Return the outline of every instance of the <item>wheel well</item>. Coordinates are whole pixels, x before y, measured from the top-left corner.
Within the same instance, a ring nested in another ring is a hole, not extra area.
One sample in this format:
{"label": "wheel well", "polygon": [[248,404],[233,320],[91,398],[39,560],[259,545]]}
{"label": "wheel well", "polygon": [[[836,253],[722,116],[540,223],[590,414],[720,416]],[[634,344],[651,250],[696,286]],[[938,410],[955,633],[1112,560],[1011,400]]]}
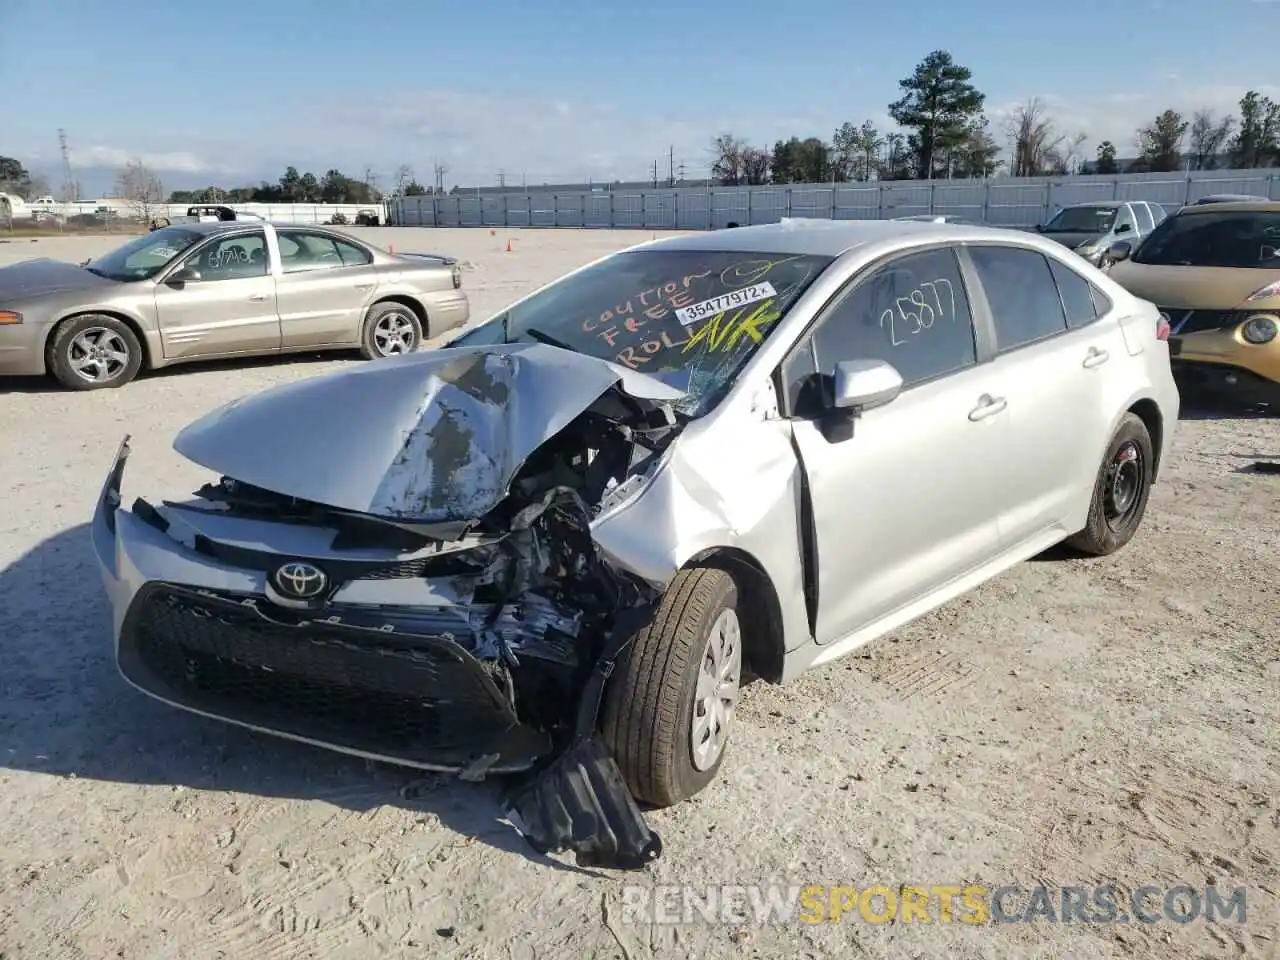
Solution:
{"label": "wheel well", "polygon": [[134,334],[140,346],[141,352],[141,368],[150,369],[152,365],[149,345],[140,325],[135,320],[128,316],[111,310],[89,310],[71,314],[60,319],[51,328],[45,343],[46,368],[50,363],[50,350],[57,331],[61,326],[77,318],[87,316],[104,316],[113,318],[126,325]]}
{"label": "wheel well", "polygon": [[702,551],[687,562],[685,568],[698,567],[720,569],[730,574],[737,585],[740,599],[748,604],[748,613],[743,624],[744,658],[752,674],[771,683],[780,683],[783,671],[784,643],[781,605],[771,579],[754,557],[737,548],[721,547]]}
{"label": "wheel well", "polygon": [[398,294],[380,296],[370,307],[385,303],[395,303],[408,308],[416,315],[422,328],[422,335],[424,341],[430,338],[427,313],[421,303],[406,295]]}
{"label": "wheel well", "polygon": [[1158,477],[1163,449],[1163,421],[1158,407],[1154,401],[1149,399],[1141,399],[1134,404],[1128,409],[1142,420],[1152,441],[1153,453],[1152,476],[1153,481]]}

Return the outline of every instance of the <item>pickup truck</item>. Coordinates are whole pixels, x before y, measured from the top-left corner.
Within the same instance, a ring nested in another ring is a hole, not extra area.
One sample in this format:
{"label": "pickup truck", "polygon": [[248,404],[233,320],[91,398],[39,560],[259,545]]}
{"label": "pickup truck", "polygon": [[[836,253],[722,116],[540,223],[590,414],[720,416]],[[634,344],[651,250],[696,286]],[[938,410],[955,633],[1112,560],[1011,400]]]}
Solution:
{"label": "pickup truck", "polygon": [[240,220],[261,221],[265,219],[257,214],[241,211],[237,211],[226,205],[195,205],[189,207],[185,216],[153,218],[150,225],[152,231],[166,226],[198,222],[227,222]]}

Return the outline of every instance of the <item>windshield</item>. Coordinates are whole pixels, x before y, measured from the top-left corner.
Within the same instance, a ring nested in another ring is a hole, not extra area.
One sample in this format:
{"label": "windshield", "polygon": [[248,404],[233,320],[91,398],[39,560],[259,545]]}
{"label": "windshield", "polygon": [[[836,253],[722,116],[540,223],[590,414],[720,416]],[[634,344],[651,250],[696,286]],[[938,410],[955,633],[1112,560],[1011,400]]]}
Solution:
{"label": "windshield", "polygon": [[1117,207],[1109,207],[1081,206],[1083,207],[1069,207],[1059,211],[1045,226],[1045,232],[1077,232],[1100,233],[1110,230],[1116,218]]}
{"label": "windshield", "polygon": [[1160,224],[1139,247],[1132,258],[1136,264],[1267,269],[1280,269],[1280,212],[1265,211],[1233,212],[1212,211],[1174,216]]}
{"label": "windshield", "polygon": [[686,414],[696,417],[710,408],[777,323],[833,258],[821,256],[658,248],[626,251],[564,278],[454,341],[455,345],[538,340],[654,375],[689,394],[678,406]]}
{"label": "windshield", "polygon": [[166,227],[138,238],[89,263],[86,269],[100,276],[117,281],[125,282],[149,279],[158,273],[166,264],[201,240],[204,235],[179,227]]}

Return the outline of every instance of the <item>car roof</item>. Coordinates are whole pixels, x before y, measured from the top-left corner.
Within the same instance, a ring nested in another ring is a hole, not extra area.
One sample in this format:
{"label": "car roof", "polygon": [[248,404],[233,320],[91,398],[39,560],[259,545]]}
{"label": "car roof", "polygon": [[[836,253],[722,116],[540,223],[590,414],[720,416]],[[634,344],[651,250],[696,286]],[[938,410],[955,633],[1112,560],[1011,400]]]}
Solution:
{"label": "car roof", "polygon": [[1104,207],[1115,207],[1124,203],[1143,202],[1147,201],[1117,200],[1099,200],[1095,201],[1084,201],[1067,204],[1062,209],[1079,208]]}
{"label": "car roof", "polygon": [[837,257],[852,248],[871,243],[907,239],[920,243],[992,239],[1016,239],[1024,243],[1033,236],[1022,230],[959,224],[900,220],[841,220],[794,218],[776,223],[728,229],[686,233],[642,245],[651,248],[787,254]]}
{"label": "car roof", "polygon": [[275,222],[262,219],[247,219],[245,220],[193,222],[172,224],[173,228],[204,234],[213,234],[260,227],[265,223],[270,223],[275,229],[305,228],[334,233],[340,232],[325,224],[310,224]]}
{"label": "car roof", "polygon": [[1178,211],[1177,216],[1203,215],[1236,212],[1280,212],[1280,201],[1261,198],[1255,200],[1237,200],[1222,202],[1193,204]]}

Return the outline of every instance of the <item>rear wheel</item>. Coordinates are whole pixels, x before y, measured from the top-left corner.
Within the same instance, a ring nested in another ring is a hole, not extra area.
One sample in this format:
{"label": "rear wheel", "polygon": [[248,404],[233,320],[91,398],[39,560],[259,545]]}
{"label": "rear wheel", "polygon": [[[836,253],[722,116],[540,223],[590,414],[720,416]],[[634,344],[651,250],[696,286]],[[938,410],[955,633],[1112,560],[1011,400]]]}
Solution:
{"label": "rear wheel", "polygon": [[676,574],[650,623],[638,632],[617,665],[605,697],[602,714],[602,733],[634,797],[655,806],[669,806],[693,796],[713,780],[725,755],[742,678],[743,644],[737,586],[727,571],[697,567]]}
{"label": "rear wheel", "polygon": [[137,337],[127,324],[112,316],[88,314],[64,321],[53,333],[48,350],[48,365],[55,378],[65,387],[75,390],[90,390],[120,386],[134,379],[141,365],[142,349]]}
{"label": "rear wheel", "polygon": [[1096,480],[1086,528],[1067,540],[1067,545],[1084,553],[1099,556],[1111,554],[1123,547],[1135,534],[1144,516],[1152,483],[1153,451],[1149,433],[1141,418],[1129,412],[1121,421],[1110,443]]}
{"label": "rear wheel", "polygon": [[396,302],[381,302],[373,305],[366,316],[362,340],[361,353],[367,359],[376,359],[403,355],[420,349],[424,336],[422,324],[415,312],[408,307]]}

